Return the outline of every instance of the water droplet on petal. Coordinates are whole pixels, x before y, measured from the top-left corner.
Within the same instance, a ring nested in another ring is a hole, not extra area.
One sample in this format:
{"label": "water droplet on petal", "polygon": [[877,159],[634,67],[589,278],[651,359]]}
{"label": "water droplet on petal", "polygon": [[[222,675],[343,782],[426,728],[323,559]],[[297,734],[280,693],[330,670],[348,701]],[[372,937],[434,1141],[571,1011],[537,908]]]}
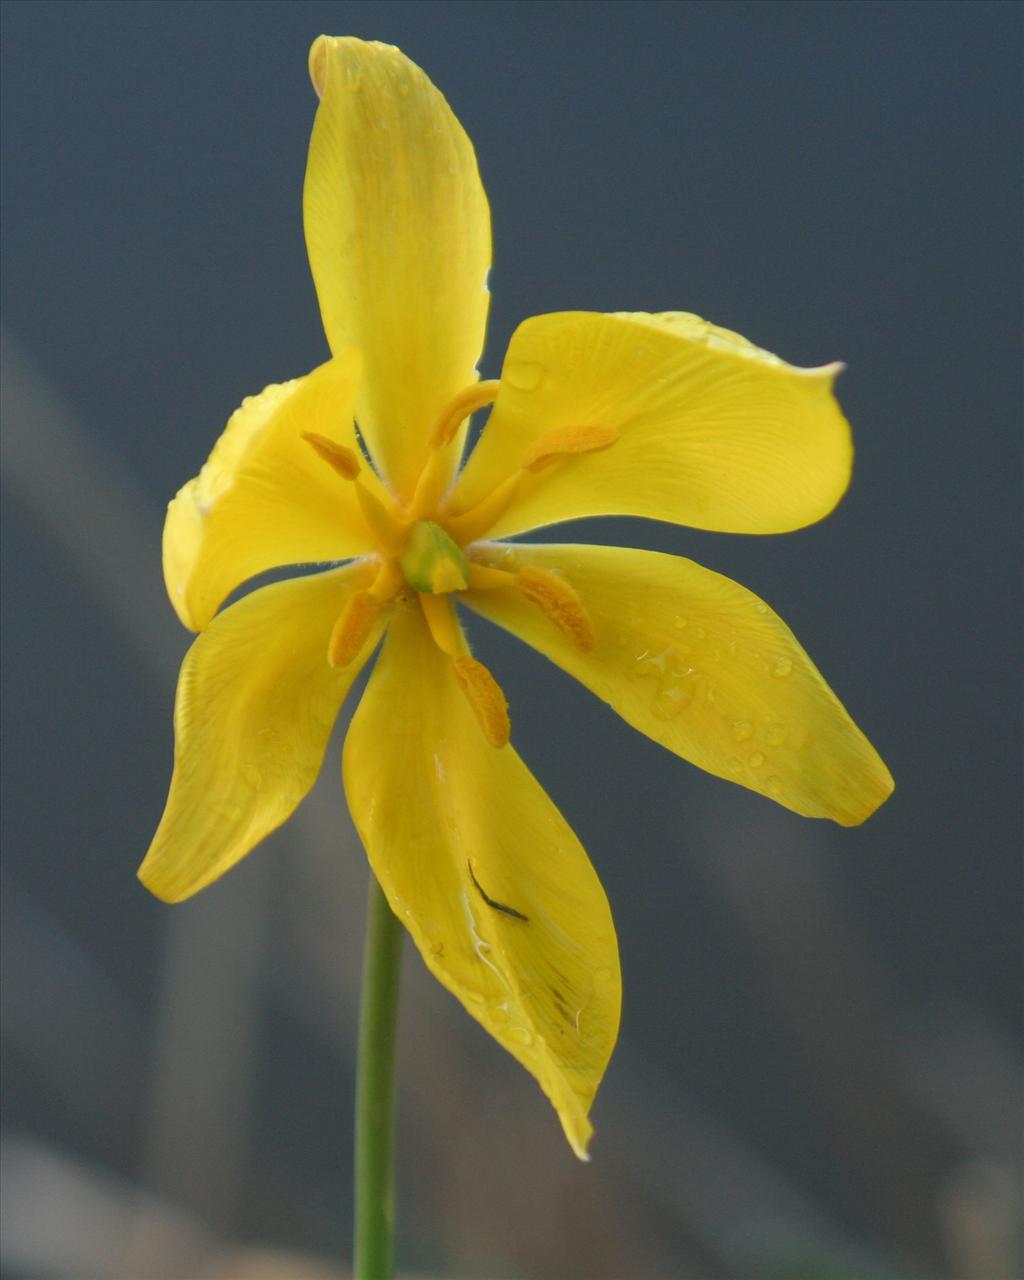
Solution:
{"label": "water droplet on petal", "polygon": [[525,1046],[529,1046],[533,1044],[534,1040],[533,1034],[526,1027],[518,1026],[513,1026],[508,1029],[509,1036]]}
{"label": "water droplet on petal", "polygon": [[685,629],[687,626],[687,619],[682,616],[678,616],[673,620],[673,625],[676,629],[681,630]]}
{"label": "water droplet on petal", "polygon": [[776,658],[771,667],[771,672],[773,676],[779,678],[788,676],[792,670],[793,662],[788,656],[781,656]]}
{"label": "water droplet on petal", "polygon": [[243,777],[246,783],[254,790],[259,790],[262,785],[262,775],[258,767],[252,764],[244,765],[243,772]]}
{"label": "water droplet on petal", "polygon": [[766,757],[761,751],[755,751],[748,757],[748,763],[751,768],[758,768],[764,765]]}
{"label": "water droplet on petal", "polygon": [[692,691],[681,685],[672,685],[660,691],[652,701],[651,706],[652,713],[659,719],[667,720],[672,719],[679,715],[693,700]]}
{"label": "water droplet on petal", "polygon": [[755,604],[755,611],[762,616],[768,612],[768,605],[760,601]]}
{"label": "water droplet on petal", "polygon": [[732,732],[734,738],[738,743],[747,740],[753,736],[754,732],[754,727],[749,721],[741,720],[733,721]]}
{"label": "water droplet on petal", "polygon": [[772,746],[778,746],[785,742],[787,735],[787,731],[784,725],[777,723],[773,723],[766,728],[764,735],[764,740],[767,745]]}
{"label": "water droplet on petal", "polygon": [[540,364],[520,361],[515,361],[506,365],[502,371],[502,379],[517,390],[529,392],[536,389],[540,384],[544,375],[544,369]]}

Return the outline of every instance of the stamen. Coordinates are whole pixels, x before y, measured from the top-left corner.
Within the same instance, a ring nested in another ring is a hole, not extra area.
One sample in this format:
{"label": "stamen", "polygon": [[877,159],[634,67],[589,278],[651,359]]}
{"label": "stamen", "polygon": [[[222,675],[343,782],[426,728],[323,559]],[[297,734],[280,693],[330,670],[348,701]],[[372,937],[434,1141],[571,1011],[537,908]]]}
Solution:
{"label": "stamen", "polygon": [[450,479],[450,463],[444,451],[454,438],[463,421],[474,412],[495,401],[500,383],[496,380],[478,382],[464,389],[447,404],[433,425],[428,436],[430,452],[417,482],[409,508],[410,519],[415,520],[435,510]]}
{"label": "stamen", "polygon": [[358,459],[354,451],[318,433],[302,433],[302,438],[310,444],[322,460],[326,462],[345,479],[349,481],[355,480],[360,470]]}
{"label": "stamen", "polygon": [[333,627],[328,643],[327,657],[329,665],[336,668],[344,667],[353,661],[362,649],[382,608],[391,602],[404,585],[404,580],[397,562],[385,559],[380,565],[373,581],[368,589],[354,592]]}
{"label": "stamen", "polygon": [[565,580],[547,571],[528,567],[515,575],[515,584],[520,593],[533,603],[570,639],[583,651],[592,650],[594,643],[593,625],[578,595]]}
{"label": "stamen", "polygon": [[495,401],[500,387],[500,381],[496,380],[478,382],[469,386],[452,399],[435,421],[428,438],[431,449],[440,449],[449,444],[466,417],[481,408]]}
{"label": "stamen", "polygon": [[359,478],[361,468],[356,452],[318,433],[308,432],[301,435],[323,460],[344,479],[353,483],[363,516],[371,531],[386,551],[395,552],[404,534],[405,526],[395,518],[382,501],[368,489]]}
{"label": "stamen", "polygon": [[381,608],[380,602],[368,591],[362,590],[353,594],[335,623],[328,643],[327,658],[331,667],[339,668],[349,665],[363,648]]}
{"label": "stamen", "polygon": [[512,502],[527,473],[535,473],[557,461],[607,449],[619,439],[618,429],[608,426],[572,426],[547,432],[534,442],[527,451],[520,469],[514,472],[471,509],[453,514],[443,513],[444,524],[456,542],[464,546],[474,541],[490,530]]}
{"label": "stamen", "polygon": [[418,596],[428,627],[435,642],[444,653],[453,658],[459,654],[460,646],[458,629],[451,606],[446,596],[421,593]]}
{"label": "stamen", "polygon": [[508,742],[510,734],[510,722],[508,712],[508,704],[503,692],[488,669],[475,659],[466,654],[453,658],[451,669],[474,713],[487,740],[495,747],[503,747]]}
{"label": "stamen", "polygon": [[608,426],[572,426],[549,431],[536,440],[528,450],[521,465],[524,470],[535,472],[563,458],[604,450],[614,444],[619,438],[618,429]]}
{"label": "stamen", "polygon": [[509,506],[517,491],[524,475],[523,471],[517,471],[507,478],[475,506],[464,512],[454,515],[442,514],[444,526],[459,545],[464,546],[474,541],[488,531]]}

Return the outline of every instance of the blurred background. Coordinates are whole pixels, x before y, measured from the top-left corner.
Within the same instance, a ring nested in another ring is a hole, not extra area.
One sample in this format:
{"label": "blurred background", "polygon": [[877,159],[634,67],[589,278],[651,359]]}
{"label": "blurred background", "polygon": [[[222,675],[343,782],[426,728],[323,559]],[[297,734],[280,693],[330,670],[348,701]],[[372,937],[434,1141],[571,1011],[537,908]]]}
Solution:
{"label": "blurred background", "polygon": [[327,354],[301,236],[301,186],[315,99],[305,72],[309,41],[322,31],[393,41],[430,72],[473,138],[494,214],[493,316],[482,372],[493,378],[513,327],[528,315],[560,309],[695,310],[801,365],[846,360],[839,391],[859,448],[851,493],[824,524],[782,537],[748,539],[606,520],[584,536],[687,554],[762,594],[787,620],[895,773],[896,795],[862,830],[805,821],[660,752],[538,656],[480,625],[473,635],[514,706],[517,747],[588,846],[616,912],[626,987],[622,1037],[596,1104],[591,1165],[576,1162],[537,1087],[407,955],[401,1027],[399,1249],[405,1275],[514,1280],[1020,1280],[1020,271],[1020,6],[1000,3],[73,3],[3,4],[4,1274],[12,1280],[285,1280],[346,1275],[350,1232],[353,1048],[367,865],[345,811],[338,776],[342,719],[319,785],[295,819],[213,889],[174,909],[151,899],[134,880],[170,781],[172,690],[188,641],[162,592],[159,539],[165,502],[197,469],[241,397],[314,368]]}

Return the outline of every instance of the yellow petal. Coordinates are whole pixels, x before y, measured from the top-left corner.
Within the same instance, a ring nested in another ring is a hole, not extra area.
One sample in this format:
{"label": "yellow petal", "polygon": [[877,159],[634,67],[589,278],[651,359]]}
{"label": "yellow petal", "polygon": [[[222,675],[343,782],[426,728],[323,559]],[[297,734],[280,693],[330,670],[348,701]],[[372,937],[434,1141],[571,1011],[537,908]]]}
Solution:
{"label": "yellow petal", "polygon": [[380,636],[381,624],[369,634],[357,661],[339,671],[327,663],[327,646],[333,623],[351,595],[372,580],[373,565],[361,561],[342,569],[274,584],[250,594],[219,615],[191,647],[181,670],[175,708],[175,764],[166,809],[138,875],[147,888],[166,901],[181,901],[219,877],[290,816],[315,781],[340,704]]}
{"label": "yellow petal", "polygon": [[[249,577],[271,568],[292,564],[328,562],[365,554],[375,545],[360,512],[353,487],[334,471],[302,435],[311,432],[351,449],[355,447],[352,410],[359,363],[351,353],[324,364],[306,377],[266,388],[260,395],[246,399],[232,417],[199,475],[186,484],[169,505],[163,536],[164,575],[168,593],[181,621],[192,630],[202,630],[229,593]],[[375,483],[367,468],[363,468],[367,481]]]}
{"label": "yellow petal", "polygon": [[539,545],[490,550],[485,562],[495,567],[536,568],[564,573],[593,623],[594,647],[585,652],[515,590],[470,591],[462,598],[474,609],[525,640],[587,686],[635,728],[697,766],[756,791],[805,816],[828,817],[843,825],[861,824],[890,794],[894,784],[887,769],[780,618],[762,601],[730,579],[678,557],[623,548]]}
{"label": "yellow petal", "polygon": [[[356,344],[365,358],[365,377],[356,407],[360,429],[380,470],[400,496],[409,498],[426,457],[428,430],[449,399],[476,379],[475,364],[482,349],[489,297],[485,281],[490,262],[490,216],[471,143],[443,97],[422,71],[394,47],[355,39],[320,36],[310,51],[310,75],[321,99],[311,139],[304,195],[306,242],[325,329],[332,351]],[[451,449],[452,466],[461,448],[462,432]]]}
{"label": "yellow petal", "polygon": [[574,1151],[584,1157],[591,1129],[587,1114],[617,1036],[621,991],[616,941],[607,899],[586,854],[566,822],[511,747],[490,745],[450,670],[449,659],[433,644],[417,607],[397,609],[384,648],[350,728],[344,750],[344,778],[351,811],[377,877],[399,919],[407,926],[432,973],[537,1080],[555,1107]]}
{"label": "yellow petal", "polygon": [[574,518],[601,515],[634,515],[719,531],[772,534],[809,524],[831,511],[848,486],[852,455],[849,428],[831,391],[838,365],[801,370],[694,316],[674,312],[665,315],[561,313],[527,319],[514,334],[505,359],[497,402],[449,505],[453,512],[465,511],[482,501],[507,475],[530,462],[544,436],[556,441],[572,434],[602,432],[615,442],[597,451],[569,455],[523,475],[517,494],[488,534],[497,537]]}

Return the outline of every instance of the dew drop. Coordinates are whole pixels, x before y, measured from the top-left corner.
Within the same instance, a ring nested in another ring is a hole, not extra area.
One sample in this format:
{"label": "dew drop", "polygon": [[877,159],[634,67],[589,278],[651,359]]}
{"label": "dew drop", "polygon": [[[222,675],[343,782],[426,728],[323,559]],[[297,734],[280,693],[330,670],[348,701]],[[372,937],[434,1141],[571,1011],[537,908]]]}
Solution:
{"label": "dew drop", "polygon": [[654,653],[648,648],[635,656],[632,669],[628,673],[633,680],[650,677],[660,680],[665,673],[667,661],[672,654],[672,649],[667,649],[659,653]]}
{"label": "dew drop", "polygon": [[767,745],[772,746],[778,746],[785,742],[787,735],[787,731],[784,725],[777,723],[773,723],[766,728],[764,735],[764,740]]}
{"label": "dew drop", "polygon": [[259,768],[252,764],[244,765],[243,772],[243,777],[247,785],[254,790],[258,790],[261,788],[263,779]]}
{"label": "dew drop", "polygon": [[673,626],[678,630],[682,630],[686,628],[688,624],[686,618],[682,616],[676,616],[673,621]]}
{"label": "dew drop", "polygon": [[707,632],[705,628],[698,625],[693,628],[693,635],[698,640],[702,640],[706,638]]}
{"label": "dew drop", "polygon": [[733,721],[732,730],[733,738],[738,742],[746,741],[754,735],[754,727],[749,721],[741,720]]}
{"label": "dew drop", "polygon": [[657,693],[651,704],[651,711],[658,719],[669,720],[679,715],[693,701],[693,691],[683,685],[677,684],[668,686]]}
{"label": "dew drop", "polygon": [[755,606],[755,611],[761,615],[768,613],[768,606],[763,602],[759,601]]}
{"label": "dew drop", "polygon": [[751,768],[759,768],[765,764],[766,756],[761,751],[755,751],[748,757],[748,763]]}
{"label": "dew drop", "polygon": [[518,1026],[513,1026],[508,1029],[509,1036],[525,1046],[529,1046],[533,1044],[534,1040],[534,1036],[526,1027]]}
{"label": "dew drop", "polygon": [[502,371],[502,380],[520,391],[531,391],[536,389],[541,383],[544,373],[543,367],[539,364],[526,362],[512,362],[504,367]]}
{"label": "dew drop", "polygon": [[771,672],[774,677],[780,678],[788,676],[792,670],[793,662],[788,656],[781,656],[776,658],[771,667]]}

